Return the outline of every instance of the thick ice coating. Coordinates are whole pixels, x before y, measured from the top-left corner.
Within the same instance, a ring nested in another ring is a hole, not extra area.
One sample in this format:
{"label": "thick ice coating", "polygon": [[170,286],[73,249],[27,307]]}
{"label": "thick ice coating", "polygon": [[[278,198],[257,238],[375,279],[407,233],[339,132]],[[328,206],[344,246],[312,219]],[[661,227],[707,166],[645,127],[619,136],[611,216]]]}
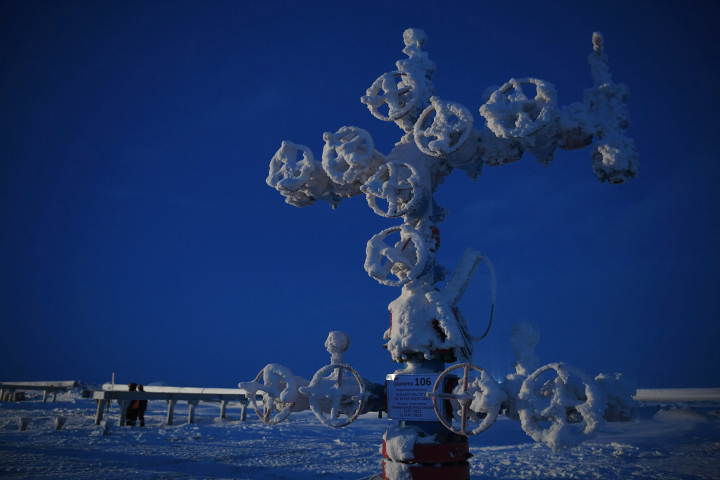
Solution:
{"label": "thick ice coating", "polygon": [[[557,109],[556,92],[553,84],[535,78],[526,78],[522,79],[512,79],[492,93],[487,103],[481,107],[480,112],[488,121],[488,127],[498,136],[504,138],[516,138],[521,139],[531,146],[534,145],[537,133],[545,128],[552,127],[559,114]],[[522,85],[534,85],[536,89],[536,95],[533,99],[529,99],[522,90]]]}
{"label": "thick ice coating", "polygon": [[[414,139],[419,148],[423,153],[435,157],[445,157],[459,150],[466,142],[471,131],[474,120],[468,109],[458,103],[441,101],[437,96],[430,97],[431,105],[424,110],[414,127]],[[436,112],[432,122],[427,128],[423,128],[424,122],[432,112]]]}
{"label": "thick ice coating", "polygon": [[[502,404],[507,398],[506,394],[488,372],[483,371],[480,377],[474,377],[468,382],[467,393],[472,400],[468,406],[467,413],[469,421],[479,425],[472,430],[471,434],[476,434],[489,428],[496,420]],[[450,400],[452,407],[453,417],[458,421],[462,421],[462,409],[458,400]],[[462,378],[452,392],[458,394],[462,392],[463,387]]]}
{"label": "thick ice coating", "polygon": [[368,132],[357,127],[344,127],[334,134],[329,132],[325,133],[323,137],[326,143],[322,156],[322,166],[330,178],[335,182],[342,185],[349,185],[355,183],[364,184],[372,170],[376,169],[382,162],[382,155],[375,151],[373,140]]}
{"label": "thick ice coating", "polygon": [[[613,375],[600,374],[593,379],[581,370],[565,363],[556,363],[537,368],[539,361],[533,350],[540,337],[539,328],[532,322],[520,322],[513,327],[510,339],[517,359],[512,365],[518,372],[507,376],[501,387],[507,395],[502,407],[508,418],[522,421],[524,430],[536,441],[545,443],[555,450],[574,446],[589,438],[591,433],[603,425],[603,421],[616,422],[621,421],[626,422],[637,418],[637,403],[632,397],[636,391],[635,381],[625,378],[620,372]],[[538,379],[551,369],[557,371],[557,378],[544,381]],[[546,430],[539,425],[540,421],[552,421],[551,426]]]}
{"label": "thick ice coating", "polygon": [[[563,363],[557,363],[544,366],[525,379],[518,397],[522,405],[519,412],[523,430],[536,441],[545,443],[555,451],[575,446],[587,439],[596,429],[604,424],[603,413],[606,407],[603,396],[592,378],[579,369]],[[537,384],[538,376],[551,369],[557,371],[557,377],[548,390],[542,391]],[[584,385],[585,401],[579,400],[569,387],[569,375],[577,377]],[[572,409],[578,412],[584,422],[575,423],[567,414]],[[552,423],[549,428],[544,428],[537,422],[549,419]]]}
{"label": "thick ice coating", "polygon": [[343,353],[349,349],[350,345],[350,338],[346,333],[339,331],[330,332],[326,341],[325,346],[329,353],[331,353],[331,363],[336,364],[343,364]]}
{"label": "thick ice coating", "polygon": [[[334,428],[346,426],[353,422],[360,413],[369,394],[365,389],[364,383],[357,372],[348,365],[327,365],[316,372],[309,385],[299,388],[299,392],[307,397],[310,408],[321,423]],[[344,419],[339,418],[340,413],[348,417]]]}
{"label": "thick ice coating", "polygon": [[[260,418],[268,425],[275,425],[287,419],[299,395],[298,382],[290,369],[282,365],[276,364],[270,364],[265,367],[254,381],[239,383],[239,387],[246,390],[248,398],[252,407]],[[263,392],[263,413],[260,412],[255,400],[257,392]],[[277,409],[279,413],[275,417],[271,417],[271,413]],[[261,376],[264,383],[258,382]]]}
{"label": "thick ice coating", "polygon": [[413,480],[412,474],[410,470],[410,465],[408,464],[398,462],[394,462],[388,459],[383,459],[383,469],[384,475],[387,479],[392,480]]}
{"label": "thick ice coating", "polygon": [[494,269],[483,255],[471,249],[467,249],[453,275],[443,291],[435,288],[430,289],[418,282],[405,283],[400,297],[393,301],[388,307],[391,313],[391,327],[385,332],[384,339],[389,340],[385,347],[392,354],[394,361],[406,361],[415,353],[420,353],[427,359],[431,359],[434,352],[451,352],[454,357],[465,362],[471,362],[474,347],[473,342],[480,339],[470,335],[468,322],[460,312],[458,305],[481,261],[485,260],[491,275],[491,301],[494,306],[495,286]]}
{"label": "thick ice coating", "polygon": [[387,455],[394,461],[398,462],[410,460],[414,459],[414,455],[412,451],[419,433],[414,428],[402,428],[398,426],[393,426],[384,433],[383,438]]}

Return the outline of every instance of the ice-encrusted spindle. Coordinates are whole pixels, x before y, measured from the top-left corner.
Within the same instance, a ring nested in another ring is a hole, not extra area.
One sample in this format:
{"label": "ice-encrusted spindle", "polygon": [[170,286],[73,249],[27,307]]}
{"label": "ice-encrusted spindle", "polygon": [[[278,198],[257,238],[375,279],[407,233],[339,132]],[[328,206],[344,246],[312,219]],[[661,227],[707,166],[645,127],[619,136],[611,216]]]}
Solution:
{"label": "ice-encrusted spindle", "polygon": [[349,349],[350,345],[350,338],[346,333],[339,331],[331,331],[325,343],[327,350],[331,355],[331,364],[343,364],[343,353]]}

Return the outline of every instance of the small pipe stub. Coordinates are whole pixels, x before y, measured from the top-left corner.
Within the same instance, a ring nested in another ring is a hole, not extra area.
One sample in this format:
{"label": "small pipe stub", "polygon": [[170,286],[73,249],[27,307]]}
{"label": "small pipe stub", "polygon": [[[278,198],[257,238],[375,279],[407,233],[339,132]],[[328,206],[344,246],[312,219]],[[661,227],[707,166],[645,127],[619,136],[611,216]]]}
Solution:
{"label": "small pipe stub", "polygon": [[331,364],[343,364],[343,353],[349,349],[350,343],[350,338],[346,333],[339,331],[331,331],[325,343],[327,350],[331,355]]}

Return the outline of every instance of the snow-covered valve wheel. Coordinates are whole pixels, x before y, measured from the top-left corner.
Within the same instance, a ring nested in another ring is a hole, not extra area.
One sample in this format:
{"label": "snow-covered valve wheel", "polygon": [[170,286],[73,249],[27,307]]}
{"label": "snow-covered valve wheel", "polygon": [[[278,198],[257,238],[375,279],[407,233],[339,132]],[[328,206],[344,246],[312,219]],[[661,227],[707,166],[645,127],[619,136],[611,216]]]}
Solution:
{"label": "snow-covered valve wheel", "polygon": [[[422,177],[414,166],[404,163],[389,162],[380,166],[374,174],[360,188],[366,196],[369,205],[377,215],[390,218],[398,217],[412,212],[424,198]],[[375,200],[379,197],[388,202],[387,210],[380,208]]]}
{"label": "snow-covered valve wheel", "polygon": [[[564,363],[555,363],[541,367],[524,380],[518,397],[519,401],[518,408],[523,430],[536,441],[546,443],[556,452],[564,447],[573,447],[588,439],[596,428],[604,423],[603,415],[606,407],[599,388],[593,379],[580,369]],[[537,379],[543,373],[553,368],[558,375],[553,382],[546,383],[552,389],[538,388]],[[577,397],[582,393],[569,385],[570,374],[576,376],[584,385],[584,400]],[[569,423],[568,412],[575,410],[582,416],[582,422]],[[546,429],[537,422],[550,419],[553,425]]]}
{"label": "snow-covered valve wheel", "polygon": [[[318,370],[307,387],[300,387],[300,393],[307,395],[310,407],[313,412],[320,422],[327,426],[338,428],[346,426],[354,422],[361,412],[367,396],[363,382],[359,375],[351,366],[344,364],[330,364]],[[355,390],[345,387],[346,394],[343,393],[343,370],[352,374],[359,387],[357,394],[348,395],[346,390]],[[330,405],[330,413],[328,418],[322,411],[321,404]],[[340,413],[345,413],[348,418],[343,420],[339,418]],[[333,371],[333,376],[325,377]]]}
{"label": "snow-covered valve wheel", "polygon": [[[411,112],[417,103],[418,99],[412,87],[407,80],[408,74],[401,71],[394,71],[383,74],[379,77],[366,92],[366,96],[361,97],[361,102],[367,105],[372,115],[381,120],[386,121],[395,121],[401,119]],[[387,117],[378,110],[384,104],[388,105],[389,109]],[[396,78],[402,77],[400,83],[396,85]],[[381,89],[384,94],[379,94]]]}
{"label": "snow-covered valve wheel", "polygon": [[322,136],[326,143],[323,149],[322,160],[323,170],[336,182],[342,184],[350,184],[357,178],[358,174],[365,172],[369,169],[370,163],[374,150],[374,144],[369,132],[356,127],[344,127],[334,134],[327,132]]}
{"label": "snow-covered valve wheel", "polygon": [[[382,284],[390,286],[401,286],[418,277],[424,270],[428,255],[426,245],[420,234],[414,229],[406,225],[400,225],[386,229],[372,237],[367,243],[365,269],[369,275]],[[399,231],[402,239],[393,246],[387,245],[384,241],[387,236]],[[387,279],[388,274],[394,274],[399,280]],[[386,262],[382,264],[383,258],[387,258]]]}
{"label": "snow-covered valve wheel", "polygon": [[[466,142],[471,133],[474,120],[469,110],[458,103],[442,101],[437,97],[430,97],[431,104],[421,114],[414,127],[414,138],[418,147],[423,153],[435,157],[442,158],[457,152]],[[423,128],[429,117],[435,111],[435,116],[429,127]]]}
{"label": "snow-covered valve wheel", "polygon": [[[472,364],[464,363],[449,367],[440,374],[431,392],[426,395],[432,399],[436,415],[446,428],[457,434],[466,436],[479,434],[491,427],[496,420],[502,403],[506,398],[506,394],[490,374],[482,368]],[[446,399],[459,404],[461,429],[456,428],[442,416],[437,399]],[[444,378],[451,372],[457,369],[463,369],[463,377],[460,384],[450,393],[442,393],[438,391],[442,387]],[[469,376],[471,369],[480,372],[481,376],[470,382]],[[467,431],[468,418],[480,425],[471,431]],[[480,415],[484,415],[483,419]]]}
{"label": "snow-covered valve wheel", "polygon": [[[276,364],[269,364],[258,374],[254,381],[239,383],[239,387],[246,390],[248,399],[252,407],[263,422],[267,425],[276,425],[289,417],[298,395],[298,390],[295,378],[289,368]],[[255,398],[258,391],[263,392],[263,412],[261,413],[256,403]],[[276,416],[271,417],[272,412],[277,408],[276,401],[282,405],[282,409]],[[262,377],[264,383],[259,383]]]}
{"label": "snow-covered valve wheel", "polygon": [[[269,175],[265,181],[268,185],[282,191],[297,191],[306,184],[317,167],[312,151],[307,147],[303,145],[297,145],[288,141],[283,141],[281,147],[271,159]],[[299,149],[303,152],[303,159],[297,162],[297,153]]]}
{"label": "snow-covered valve wheel", "polygon": [[[540,132],[547,130],[545,134],[552,135],[556,126],[556,121],[559,115],[554,85],[536,78],[525,78],[521,79],[512,79],[497,90],[492,93],[487,103],[480,108],[480,113],[487,121],[488,126],[498,137],[508,139],[526,139],[529,146],[535,146],[535,138]],[[536,89],[536,95],[533,99],[529,99],[522,90],[522,85],[534,85]]]}

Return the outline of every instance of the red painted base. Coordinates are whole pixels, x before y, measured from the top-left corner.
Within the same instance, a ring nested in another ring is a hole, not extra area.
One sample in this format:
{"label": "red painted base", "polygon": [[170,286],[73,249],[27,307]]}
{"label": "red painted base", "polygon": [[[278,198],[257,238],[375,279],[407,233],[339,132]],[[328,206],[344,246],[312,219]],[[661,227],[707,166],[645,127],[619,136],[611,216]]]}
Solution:
{"label": "red painted base", "polygon": [[[470,480],[470,467],[468,462],[464,462],[454,465],[432,466],[425,466],[409,465],[409,471],[413,480]],[[390,460],[384,460],[383,467],[382,478],[386,480],[394,480],[386,475],[385,462],[390,462]]]}
{"label": "red painted base", "polygon": [[[469,451],[469,444],[465,442],[463,443],[422,444],[415,444],[412,451],[414,456],[412,463],[455,463],[467,460],[473,456]],[[382,450],[383,457],[390,459],[386,451],[386,444],[383,439]]]}

